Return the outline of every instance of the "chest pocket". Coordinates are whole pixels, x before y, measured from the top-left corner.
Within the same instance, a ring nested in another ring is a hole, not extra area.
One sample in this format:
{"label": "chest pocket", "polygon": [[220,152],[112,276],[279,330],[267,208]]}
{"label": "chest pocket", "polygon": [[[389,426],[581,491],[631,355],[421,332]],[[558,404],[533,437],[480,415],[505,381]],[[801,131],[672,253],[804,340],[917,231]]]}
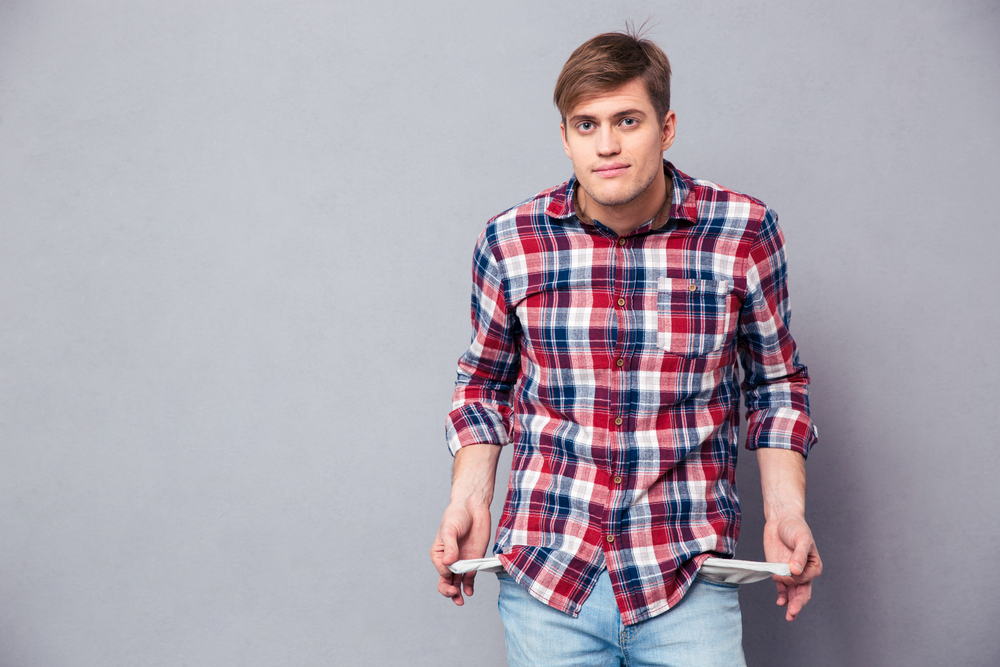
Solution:
{"label": "chest pocket", "polygon": [[733,289],[732,281],[695,280],[664,277],[658,278],[657,307],[657,346],[669,353],[689,358],[704,356],[717,351],[722,348],[730,331],[734,328],[736,314],[729,309],[729,296]]}

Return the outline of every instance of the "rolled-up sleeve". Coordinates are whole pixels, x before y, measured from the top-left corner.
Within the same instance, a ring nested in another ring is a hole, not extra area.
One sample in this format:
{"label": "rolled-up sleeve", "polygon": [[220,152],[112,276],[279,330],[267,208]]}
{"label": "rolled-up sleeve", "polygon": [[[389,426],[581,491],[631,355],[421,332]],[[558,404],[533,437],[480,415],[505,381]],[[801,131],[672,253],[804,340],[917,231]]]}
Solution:
{"label": "rolled-up sleeve", "polygon": [[473,258],[473,284],[471,310],[473,337],[469,348],[459,361],[452,409],[447,418],[446,435],[449,448],[453,455],[461,447],[472,444],[507,445],[511,413],[510,395],[519,370],[519,354],[517,338],[517,321],[506,300],[502,272],[491,247],[487,228],[480,236]]}
{"label": "rolled-up sleeve", "polygon": [[799,363],[796,345],[789,332],[790,310],[788,300],[786,263],[783,236],[777,224],[777,215],[768,208],[746,261],[747,294],[740,312],[739,349],[744,372],[743,388],[746,400],[748,425],[746,446],[749,450],[765,447],[796,451],[806,456],[817,441],[817,431],[810,417],[808,392],[809,378],[807,368]]}

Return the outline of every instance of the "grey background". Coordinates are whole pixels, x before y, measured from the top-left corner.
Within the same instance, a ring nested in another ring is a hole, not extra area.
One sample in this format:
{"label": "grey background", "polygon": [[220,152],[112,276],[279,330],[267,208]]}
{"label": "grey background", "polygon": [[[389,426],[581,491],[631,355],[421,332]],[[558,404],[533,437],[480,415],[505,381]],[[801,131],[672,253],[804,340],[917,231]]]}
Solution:
{"label": "grey background", "polygon": [[[215,665],[504,665],[502,630],[495,607],[496,582],[482,578],[478,594],[461,610],[438,597],[427,551],[447,498],[450,462],[442,437],[456,361],[468,340],[469,263],[475,236],[493,214],[570,176],[550,99],[555,77],[573,47],[597,33],[653,17],[650,34],[672,58],[679,139],[667,155],[683,170],[759,196],[779,211],[789,246],[794,332],[814,378],[813,405],[822,440],[810,459],[810,517],[827,566],[813,600],[795,624],[786,624],[768,583],[743,589],[747,656],[751,665],[997,665],[1000,584],[981,568],[994,564],[1000,546],[998,380],[1000,14],[997,1],[776,2],[386,2],[56,1],[0,1],[0,666]],[[759,558],[761,522],[754,456],[744,454],[740,474],[745,518],[740,556]]]}

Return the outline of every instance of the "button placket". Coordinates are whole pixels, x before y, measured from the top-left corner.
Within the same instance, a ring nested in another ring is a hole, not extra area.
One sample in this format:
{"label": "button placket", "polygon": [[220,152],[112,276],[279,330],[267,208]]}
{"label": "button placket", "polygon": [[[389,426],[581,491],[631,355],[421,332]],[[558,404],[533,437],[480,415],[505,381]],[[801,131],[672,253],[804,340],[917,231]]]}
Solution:
{"label": "button placket", "polygon": [[[618,237],[616,246],[624,252],[617,254],[614,270],[615,302],[622,323],[629,321],[631,315],[629,303],[635,297],[633,290],[634,286],[630,280],[627,268],[629,254],[627,250],[631,245],[628,238]],[[622,336],[620,327],[618,340],[613,352],[611,369],[624,371],[630,350],[629,338]],[[618,375],[613,384],[614,388],[612,394],[614,411],[621,413],[628,411],[628,405],[623,402],[629,393],[624,387],[626,375]],[[612,478],[612,492],[618,500],[612,502],[617,506],[623,497],[624,487],[624,477],[620,472],[621,462],[617,460],[621,457],[621,452],[617,452],[610,463],[612,470],[618,470],[620,474],[614,474]],[[619,527],[621,507],[613,511],[617,519],[607,526],[605,541],[609,548],[616,543],[616,533]],[[626,416],[615,416],[612,427],[620,430],[626,421]],[[626,436],[621,432],[612,439]]]}

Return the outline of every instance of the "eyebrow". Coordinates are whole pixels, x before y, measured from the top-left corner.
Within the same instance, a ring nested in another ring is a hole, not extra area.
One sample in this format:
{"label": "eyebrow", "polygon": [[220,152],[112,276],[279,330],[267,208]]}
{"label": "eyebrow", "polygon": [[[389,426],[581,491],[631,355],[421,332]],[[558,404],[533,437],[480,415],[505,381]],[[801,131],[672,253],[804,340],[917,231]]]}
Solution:
{"label": "eyebrow", "polygon": [[[640,116],[645,118],[646,114],[642,110],[636,109],[628,109],[615,113],[611,118],[616,120],[628,116]],[[570,117],[567,121],[574,125],[586,121],[596,121],[597,117],[587,114],[579,114]]]}

